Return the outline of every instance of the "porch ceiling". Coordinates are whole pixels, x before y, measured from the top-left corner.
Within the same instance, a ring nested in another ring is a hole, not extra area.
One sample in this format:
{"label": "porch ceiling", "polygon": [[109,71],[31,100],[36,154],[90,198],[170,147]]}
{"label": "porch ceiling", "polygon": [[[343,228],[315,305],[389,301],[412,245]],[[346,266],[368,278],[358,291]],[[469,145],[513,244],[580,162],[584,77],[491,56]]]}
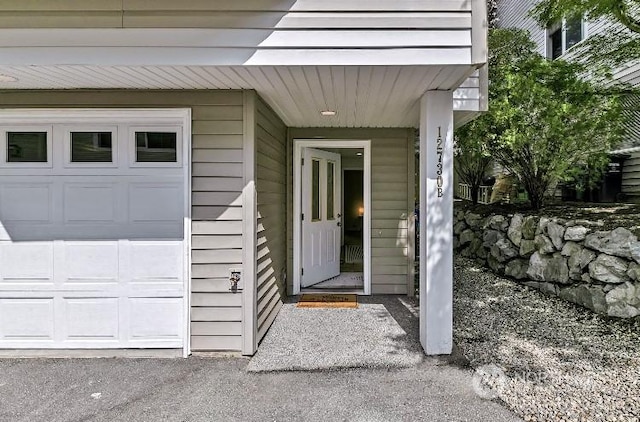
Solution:
{"label": "porch ceiling", "polygon": [[[474,69],[469,66],[458,65],[426,66],[107,66],[85,65],[42,65],[20,66],[0,65],[0,74],[15,78],[16,82],[0,77],[0,89],[255,89],[270,105],[289,127],[418,127],[419,99],[426,90],[443,90],[457,88]],[[322,116],[320,112],[325,110],[335,111],[337,115],[330,117]]]}

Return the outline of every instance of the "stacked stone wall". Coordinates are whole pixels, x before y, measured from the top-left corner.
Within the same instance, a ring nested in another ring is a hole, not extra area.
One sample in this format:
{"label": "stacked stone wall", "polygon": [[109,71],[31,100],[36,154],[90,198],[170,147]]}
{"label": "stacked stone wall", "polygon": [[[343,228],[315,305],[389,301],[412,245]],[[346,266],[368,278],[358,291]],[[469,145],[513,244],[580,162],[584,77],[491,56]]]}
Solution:
{"label": "stacked stone wall", "polygon": [[455,212],[454,247],[458,255],[474,259],[498,274],[507,276],[525,284],[591,309],[595,312],[615,317],[630,318],[640,315],[640,241],[629,229],[620,227],[610,231],[602,231],[602,223],[585,220],[569,220],[541,215],[493,215],[484,217],[470,210],[464,211],[460,210]]}

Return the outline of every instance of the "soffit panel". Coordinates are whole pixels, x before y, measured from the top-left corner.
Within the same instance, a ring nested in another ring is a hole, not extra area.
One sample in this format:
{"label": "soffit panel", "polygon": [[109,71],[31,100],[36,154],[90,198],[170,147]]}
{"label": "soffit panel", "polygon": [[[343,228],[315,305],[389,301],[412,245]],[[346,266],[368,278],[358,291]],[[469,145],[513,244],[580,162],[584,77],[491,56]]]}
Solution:
{"label": "soffit panel", "polygon": [[[418,125],[418,101],[424,91],[438,89],[452,89],[460,85],[473,70],[466,66],[237,66],[222,67],[202,66],[10,66],[0,65],[0,74],[15,76],[19,80],[15,82],[0,82],[0,89],[238,89],[255,89],[290,127],[414,127]],[[337,112],[336,116],[326,118],[319,113],[324,110],[332,110]]]}

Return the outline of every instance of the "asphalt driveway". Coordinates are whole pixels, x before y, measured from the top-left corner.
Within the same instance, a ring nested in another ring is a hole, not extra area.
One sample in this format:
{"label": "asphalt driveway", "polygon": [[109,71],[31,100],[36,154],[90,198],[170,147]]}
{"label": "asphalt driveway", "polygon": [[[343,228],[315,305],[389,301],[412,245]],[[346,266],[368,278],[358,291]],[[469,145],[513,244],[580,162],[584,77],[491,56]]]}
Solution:
{"label": "asphalt driveway", "polygon": [[191,358],[187,359],[44,359],[0,360],[0,421],[13,421],[270,421],[514,421],[518,419],[498,403],[481,399],[473,391],[470,371],[438,359],[427,359],[416,367],[407,369],[357,369],[337,371],[249,373],[245,370],[248,360],[243,358]]}

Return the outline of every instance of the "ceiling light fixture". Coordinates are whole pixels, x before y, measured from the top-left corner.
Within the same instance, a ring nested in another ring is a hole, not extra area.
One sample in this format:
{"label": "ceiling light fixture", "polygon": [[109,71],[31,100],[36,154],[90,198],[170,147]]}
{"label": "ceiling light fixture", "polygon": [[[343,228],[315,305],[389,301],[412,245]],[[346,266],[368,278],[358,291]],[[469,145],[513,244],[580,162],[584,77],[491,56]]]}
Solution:
{"label": "ceiling light fixture", "polygon": [[338,113],[336,111],[330,110],[325,110],[320,112],[322,116],[329,117],[334,116]]}
{"label": "ceiling light fixture", "polygon": [[356,155],[359,156],[363,156],[363,153],[361,152],[357,152]]}
{"label": "ceiling light fixture", "polygon": [[0,82],[17,82],[18,80],[18,78],[12,76],[1,74],[0,75]]}

